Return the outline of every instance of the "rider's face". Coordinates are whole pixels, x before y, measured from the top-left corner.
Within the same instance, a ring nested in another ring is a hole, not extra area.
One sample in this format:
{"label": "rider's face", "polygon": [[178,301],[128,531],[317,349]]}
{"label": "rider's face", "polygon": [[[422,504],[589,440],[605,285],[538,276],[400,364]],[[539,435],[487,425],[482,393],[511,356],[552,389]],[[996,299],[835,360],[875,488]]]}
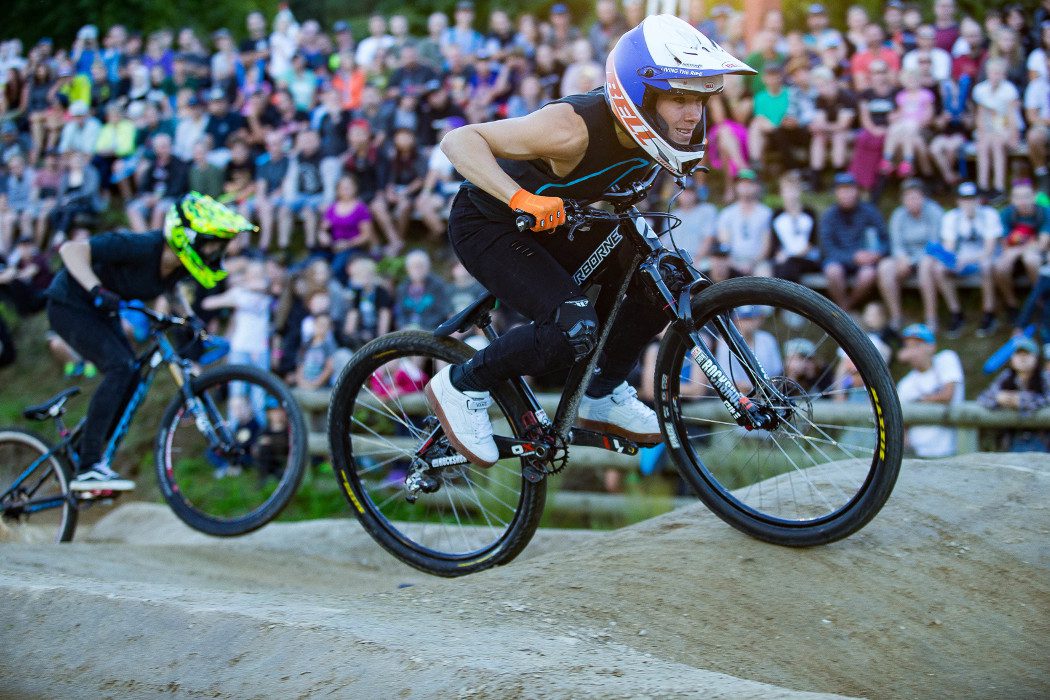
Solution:
{"label": "rider's face", "polygon": [[694,95],[668,94],[670,95],[660,95],[657,99],[655,107],[657,113],[669,127],[667,137],[673,142],[680,145],[687,145],[691,142],[694,130],[702,118],[703,114],[703,101],[700,96]]}

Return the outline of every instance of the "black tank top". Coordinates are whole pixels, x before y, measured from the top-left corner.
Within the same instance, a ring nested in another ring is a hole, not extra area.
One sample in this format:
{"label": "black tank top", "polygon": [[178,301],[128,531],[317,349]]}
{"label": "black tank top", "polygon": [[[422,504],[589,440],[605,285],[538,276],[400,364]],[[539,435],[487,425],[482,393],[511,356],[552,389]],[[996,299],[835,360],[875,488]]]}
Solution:
{"label": "black tank top", "polygon": [[[528,161],[496,159],[501,168],[523,188],[535,194],[573,199],[595,200],[612,187],[626,187],[641,179],[653,162],[641,148],[625,148],[618,140],[614,118],[607,104],[603,87],[590,92],[570,96],[551,102],[569,104],[584,121],[588,131],[588,144],[582,159],[574,169],[563,177],[557,177],[543,159]],[[514,214],[507,205],[467,181],[462,186],[479,210],[494,220],[513,220]]]}

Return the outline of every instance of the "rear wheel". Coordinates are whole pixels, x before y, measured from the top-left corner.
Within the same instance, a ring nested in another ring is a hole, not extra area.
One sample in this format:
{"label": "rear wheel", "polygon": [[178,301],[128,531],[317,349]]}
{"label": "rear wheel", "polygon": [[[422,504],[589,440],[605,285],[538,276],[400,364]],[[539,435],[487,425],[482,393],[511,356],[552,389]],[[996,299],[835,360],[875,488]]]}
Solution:
{"label": "rear wheel", "polygon": [[251,366],[227,365],[203,373],[192,381],[193,407],[180,395],[169,405],[162,419],[156,445],[156,471],[162,495],[177,516],[194,529],[215,536],[238,536],[259,528],[277,517],[296,492],[304,472],[307,455],[307,429],[301,410],[285,383],[272,374]]}
{"label": "rear wheel", "polygon": [[[363,346],[341,373],[329,408],[328,425],[333,462],[341,488],[362,525],[380,545],[407,564],[437,576],[459,576],[509,562],[525,547],[537,528],[545,499],[545,480],[534,484],[523,477],[521,458],[505,459],[486,469],[464,461],[439,432],[420,458],[415,455],[439,427],[421,391],[434,373],[447,364],[464,362],[474,351],[462,342],[419,331],[404,331],[383,336]],[[493,407],[490,412],[496,435],[523,437],[522,411],[508,387],[493,392]]]}
{"label": "rear wheel", "polygon": [[[892,492],[902,459],[903,427],[898,399],[885,361],[871,341],[842,310],[814,291],[783,280],[763,278],[740,278],[713,285],[695,297],[692,307],[697,326],[736,388],[771,417],[766,429],[745,430],[734,420],[692,355],[692,341],[676,333],[665,336],[657,363],[657,401],[665,438],[682,474],[709,508],[731,525],[759,539],[783,545],[806,546],[832,542],[856,532],[875,516]],[[752,383],[753,363],[727,342],[721,320],[730,320],[770,379]]]}
{"label": "rear wheel", "polygon": [[56,454],[49,455],[50,445],[42,438],[31,432],[14,428],[0,429],[0,541],[19,542],[67,542],[73,539],[78,514],[75,501],[68,490],[69,472],[64,460]]}

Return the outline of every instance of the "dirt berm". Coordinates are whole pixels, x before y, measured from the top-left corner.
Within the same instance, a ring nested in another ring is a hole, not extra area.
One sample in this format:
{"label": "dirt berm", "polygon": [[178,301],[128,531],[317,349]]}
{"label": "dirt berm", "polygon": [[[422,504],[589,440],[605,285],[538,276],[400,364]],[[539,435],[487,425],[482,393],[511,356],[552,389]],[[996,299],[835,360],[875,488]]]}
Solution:
{"label": "dirt berm", "polygon": [[239,541],[210,540],[184,529],[160,505],[134,504],[116,510],[71,546],[0,545],[0,697],[139,697],[164,692],[186,697],[630,697],[775,698],[820,693],[875,697],[966,698],[1050,698],[1050,456],[974,455],[940,462],[906,462],[891,502],[868,528],[844,542],[805,551],[760,544],[728,527],[698,504],[614,533],[542,532],[523,558],[506,567],[454,581],[436,580],[402,566],[377,549],[351,520],[275,525]]}

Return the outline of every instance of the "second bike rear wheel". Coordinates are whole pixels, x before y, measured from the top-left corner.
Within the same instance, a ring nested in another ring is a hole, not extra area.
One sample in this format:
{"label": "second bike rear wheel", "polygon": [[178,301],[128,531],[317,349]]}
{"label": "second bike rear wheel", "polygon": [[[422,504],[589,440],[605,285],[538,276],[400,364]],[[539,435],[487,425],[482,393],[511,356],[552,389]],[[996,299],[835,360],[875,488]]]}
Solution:
{"label": "second bike rear wheel", "polygon": [[36,461],[41,461],[18,488],[7,494],[0,501],[0,542],[67,542],[73,539],[78,517],[76,502],[70,495],[68,484],[70,471],[64,459],[58,454],[53,454],[42,460],[51,448],[45,439],[32,432],[16,428],[0,428],[0,495],[4,494],[23,473]]}
{"label": "second bike rear wheel", "polygon": [[[886,362],[870,340],[843,311],[814,291],[784,280],[765,278],[738,278],[712,285],[693,298],[694,320],[727,375],[750,401],[776,416],[768,430],[740,428],[694,359],[692,341],[678,333],[667,333],[657,360],[657,404],[665,439],[684,479],[691,485],[705,504],[727,523],[756,538],[781,545],[812,546],[839,540],[859,530],[877,514],[892,492],[903,454],[903,424],[897,395]],[[771,380],[767,386],[752,386],[745,364],[751,365],[726,342],[718,320],[730,319]]]}
{"label": "second bike rear wheel", "polygon": [[[532,483],[523,476],[521,458],[502,459],[488,469],[461,462],[423,469],[415,454],[438,426],[421,391],[432,375],[446,364],[464,362],[475,352],[463,342],[421,331],[401,331],[373,340],[358,350],[339,376],[329,408],[328,427],[334,469],[342,489],[360,523],[378,543],[401,561],[428,573],[447,577],[462,576],[511,561],[529,542],[539,524],[545,500],[546,480]],[[495,435],[523,437],[522,409],[507,385],[492,392]],[[458,456],[441,436],[426,455],[442,454],[431,459],[456,462]],[[408,483],[414,472],[430,480],[431,491],[409,492]]]}
{"label": "second bike rear wheel", "polygon": [[[169,405],[161,421],[155,449],[157,479],[164,499],[181,520],[198,531],[215,536],[239,536],[260,528],[277,517],[292,498],[301,482],[307,458],[307,429],[300,407],[286,385],[271,373],[246,365],[225,365],[202,373],[193,380],[192,393],[202,410],[202,416],[196,416],[180,393]],[[206,421],[210,428],[230,436],[229,450],[215,450],[202,432],[200,420]]]}

